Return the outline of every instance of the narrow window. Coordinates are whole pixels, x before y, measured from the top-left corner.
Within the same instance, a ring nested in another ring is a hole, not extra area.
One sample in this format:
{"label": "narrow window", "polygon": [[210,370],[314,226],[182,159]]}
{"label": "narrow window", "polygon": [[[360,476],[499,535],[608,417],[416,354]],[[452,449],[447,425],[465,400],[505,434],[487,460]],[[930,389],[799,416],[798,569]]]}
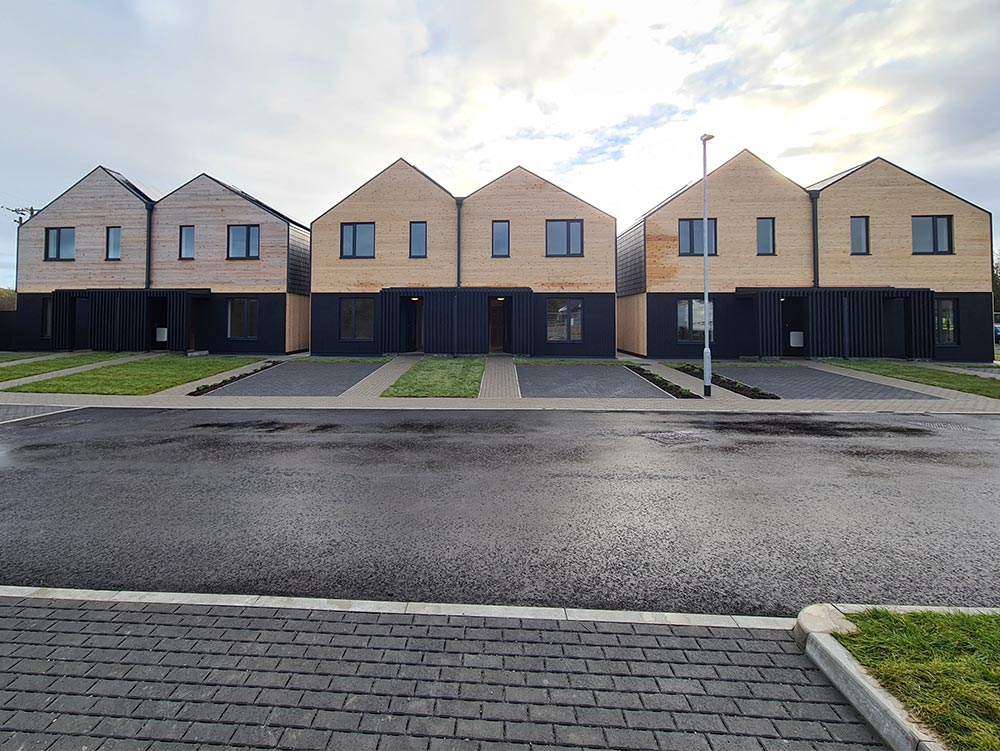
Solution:
{"label": "narrow window", "polygon": [[410,229],[409,254],[411,258],[427,258],[427,222],[410,222]]}
{"label": "narrow window", "polygon": [[228,304],[228,339],[256,339],[258,330],[257,319],[257,298],[243,298],[241,299],[229,299]]}
{"label": "narrow window", "polygon": [[505,220],[494,220],[492,223],[492,257],[503,257],[505,258],[510,256],[510,244],[509,221]]}
{"label": "narrow window", "polygon": [[775,218],[757,218],[757,255],[775,255]]}
{"label": "narrow window", "polygon": [[546,220],[546,256],[583,256],[583,220]]}
{"label": "narrow window", "polygon": [[51,338],[52,334],[52,298],[42,298],[41,321],[41,337],[47,339]]}
{"label": "narrow window", "polygon": [[851,255],[870,255],[869,234],[869,216],[851,216],[850,221]]}
{"label": "narrow window", "polygon": [[546,306],[547,342],[577,342],[582,341],[582,298],[547,298]]}
{"label": "narrow window", "polygon": [[181,226],[179,234],[179,258],[183,260],[195,259],[195,230],[194,226]]}
{"label": "narrow window", "polygon": [[[677,336],[678,342],[684,342],[695,343],[704,342],[705,330],[705,310],[704,301],[700,299],[680,299],[677,305]],[[714,342],[714,301],[709,300],[709,340]]]}
{"label": "narrow window", "polygon": [[935,321],[936,343],[942,346],[953,346],[959,343],[957,323],[958,300],[954,298],[937,298],[935,302]]}
{"label": "narrow window", "polygon": [[75,260],[75,228],[47,228],[45,243],[45,259],[58,261]]}
{"label": "narrow window", "polygon": [[113,261],[121,260],[121,227],[107,227],[106,232],[106,260]]}
{"label": "narrow window", "polygon": [[[703,219],[679,219],[679,255],[703,255]],[[716,238],[716,218],[710,218],[708,228],[708,255],[717,255]]]}
{"label": "narrow window", "polygon": [[341,258],[375,258],[375,223],[341,223]]}
{"label": "narrow window", "polygon": [[371,298],[361,298],[345,297],[340,300],[340,339],[344,341],[374,341],[374,305],[375,301]]}
{"label": "narrow window", "polygon": [[259,225],[234,225],[228,227],[228,242],[227,259],[259,259]]}
{"label": "narrow window", "polygon": [[912,245],[914,254],[953,254],[953,216],[912,216]]}

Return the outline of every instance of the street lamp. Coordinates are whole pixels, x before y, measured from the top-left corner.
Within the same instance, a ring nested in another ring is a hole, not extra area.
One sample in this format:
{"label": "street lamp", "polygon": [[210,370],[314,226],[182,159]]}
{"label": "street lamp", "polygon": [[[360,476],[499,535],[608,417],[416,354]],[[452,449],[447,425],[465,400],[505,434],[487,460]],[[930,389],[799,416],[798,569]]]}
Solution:
{"label": "street lamp", "polygon": [[712,380],[710,339],[711,321],[709,298],[709,267],[708,258],[709,254],[708,241],[709,234],[708,227],[707,155],[707,142],[715,137],[710,134],[702,134],[701,140],[703,147],[703,255],[704,277],[704,342],[703,357],[704,397],[710,397]]}

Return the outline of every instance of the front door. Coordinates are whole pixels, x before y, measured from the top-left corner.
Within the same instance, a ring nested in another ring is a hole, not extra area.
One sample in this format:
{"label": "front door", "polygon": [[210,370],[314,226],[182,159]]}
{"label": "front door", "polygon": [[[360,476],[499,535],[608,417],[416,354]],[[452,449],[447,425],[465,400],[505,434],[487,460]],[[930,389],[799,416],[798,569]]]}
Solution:
{"label": "front door", "polygon": [[74,331],[73,349],[81,350],[91,348],[90,332],[90,299],[86,297],[76,297],[74,300]]}
{"label": "front door", "polygon": [[807,357],[807,300],[803,297],[788,297],[781,300],[781,307],[783,342],[782,353],[783,357]]}
{"label": "front door", "polygon": [[148,297],[147,302],[147,320],[148,330],[147,334],[148,350],[164,350],[168,348],[168,340],[169,334],[167,297]]}
{"label": "front door", "polygon": [[419,297],[409,297],[401,299],[400,312],[400,352],[424,352],[424,330],[423,299]]}
{"label": "front door", "polygon": [[489,299],[489,349],[490,353],[509,351],[507,334],[508,328],[507,323],[508,319],[507,310],[508,300],[503,297],[494,297]]}

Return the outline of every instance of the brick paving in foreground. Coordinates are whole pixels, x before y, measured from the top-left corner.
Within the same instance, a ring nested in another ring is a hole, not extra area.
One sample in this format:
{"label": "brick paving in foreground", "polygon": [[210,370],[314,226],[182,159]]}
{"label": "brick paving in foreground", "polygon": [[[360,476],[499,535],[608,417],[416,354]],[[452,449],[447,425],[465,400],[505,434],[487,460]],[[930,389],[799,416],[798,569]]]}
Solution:
{"label": "brick paving in foreground", "polygon": [[784,631],[558,620],[379,614],[321,610],[7,598],[0,598],[0,749],[142,750],[249,748],[310,749],[559,749],[582,748],[655,749],[662,751],[860,751],[886,748]]}

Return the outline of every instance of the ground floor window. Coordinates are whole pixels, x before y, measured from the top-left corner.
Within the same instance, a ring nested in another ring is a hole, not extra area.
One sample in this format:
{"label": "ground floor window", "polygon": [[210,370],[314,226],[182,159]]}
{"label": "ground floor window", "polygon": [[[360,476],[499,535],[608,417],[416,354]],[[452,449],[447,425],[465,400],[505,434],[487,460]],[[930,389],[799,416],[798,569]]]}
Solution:
{"label": "ground floor window", "polygon": [[548,298],[546,303],[547,337],[547,342],[573,342],[582,341],[582,298]]}
{"label": "ground floor window", "polygon": [[340,339],[347,341],[374,341],[374,315],[375,301],[371,298],[350,298],[346,297],[340,299]]}
{"label": "ground floor window", "polygon": [[52,337],[52,298],[42,298],[41,321],[41,337],[47,339]]}
{"label": "ground floor window", "polygon": [[935,302],[935,322],[936,344],[944,346],[955,345],[959,344],[957,322],[958,300],[953,298],[937,298]]}
{"label": "ground floor window", "polygon": [[[704,301],[700,299],[682,299],[677,302],[677,336],[678,342],[703,342],[705,335],[705,310]],[[709,301],[709,340],[714,342],[714,301]]]}
{"label": "ground floor window", "polygon": [[257,299],[250,298],[248,299],[229,299],[228,304],[228,339],[256,339],[258,332],[258,308]]}

